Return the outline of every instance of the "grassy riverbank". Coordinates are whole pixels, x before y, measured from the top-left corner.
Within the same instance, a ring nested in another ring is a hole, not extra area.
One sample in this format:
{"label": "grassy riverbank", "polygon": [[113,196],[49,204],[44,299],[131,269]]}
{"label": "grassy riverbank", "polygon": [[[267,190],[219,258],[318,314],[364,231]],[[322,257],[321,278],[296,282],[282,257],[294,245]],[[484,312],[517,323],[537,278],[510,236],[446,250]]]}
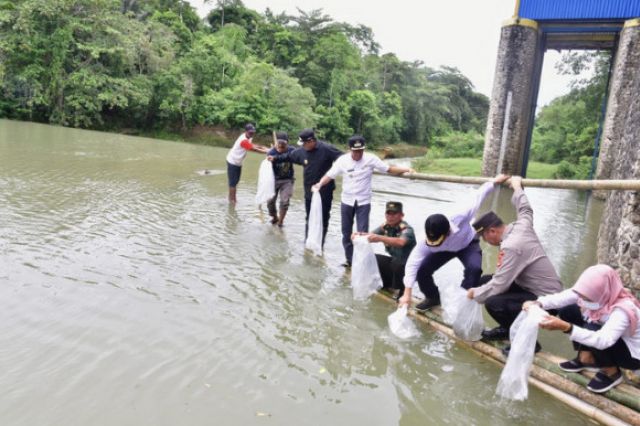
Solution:
{"label": "grassy riverbank", "polygon": [[[482,159],[476,158],[447,158],[429,159],[421,158],[413,161],[413,167],[419,172],[433,174],[453,175],[464,176],[481,176]],[[527,173],[527,178],[546,179],[553,179],[557,169],[557,165],[536,162],[530,161]]]}

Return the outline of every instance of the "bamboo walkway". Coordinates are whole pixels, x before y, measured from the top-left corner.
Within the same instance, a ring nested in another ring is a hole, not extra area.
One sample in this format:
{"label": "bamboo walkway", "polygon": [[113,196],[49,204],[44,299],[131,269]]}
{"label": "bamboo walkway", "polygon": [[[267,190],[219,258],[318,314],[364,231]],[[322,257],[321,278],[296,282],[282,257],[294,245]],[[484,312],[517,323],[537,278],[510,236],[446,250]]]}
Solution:
{"label": "bamboo walkway", "polygon": [[[596,394],[587,390],[586,385],[594,373],[566,373],[558,367],[557,363],[565,360],[554,355],[544,352],[540,352],[535,356],[530,374],[529,383],[563,402],[601,424],[613,426],[625,425],[640,426],[640,388],[629,384],[622,384],[604,394]],[[450,327],[443,322],[440,307],[422,314],[417,314],[415,310],[411,309],[409,314],[418,320],[427,324],[487,359],[503,366],[506,360],[500,349],[503,343],[470,342],[459,339]],[[378,291],[377,296],[391,303],[397,303],[385,291]]]}

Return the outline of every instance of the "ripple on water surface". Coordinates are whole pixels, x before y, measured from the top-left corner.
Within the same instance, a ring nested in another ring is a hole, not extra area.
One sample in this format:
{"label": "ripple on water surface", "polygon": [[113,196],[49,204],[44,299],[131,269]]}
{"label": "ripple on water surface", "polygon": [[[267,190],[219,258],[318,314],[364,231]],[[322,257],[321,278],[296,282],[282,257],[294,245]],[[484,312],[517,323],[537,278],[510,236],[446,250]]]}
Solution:
{"label": "ripple on water surface", "polygon": [[[207,169],[225,171],[225,150],[115,135],[1,121],[0,164],[0,281],[0,366],[4,374],[0,382],[5,393],[0,404],[0,423],[16,425],[51,424],[133,425],[148,424],[262,424],[265,420],[281,425],[316,424],[486,424],[585,423],[585,419],[534,389],[526,403],[503,403],[493,396],[500,370],[432,330],[422,327],[420,337],[402,342],[388,331],[386,318],[394,307],[376,299],[364,302],[353,302],[348,272],[338,265],[343,261],[339,232],[339,204],[335,202],[324,258],[317,258],[303,251],[304,210],[298,185],[283,229],[268,224],[268,215],[254,206],[255,181],[260,155],[247,156],[236,209],[227,206],[225,173],[202,176],[194,171]],[[406,219],[419,231],[425,215],[439,210],[450,214],[473,187],[401,181],[405,192],[426,195],[425,200],[396,196],[405,203]],[[554,200],[577,237],[581,202],[562,196]],[[376,194],[372,203],[372,225],[377,226],[389,195]],[[441,272],[437,279],[456,282],[461,274],[460,266],[453,263]],[[397,180],[375,177],[377,188],[398,192]],[[575,253],[559,246],[555,259],[576,257]]]}

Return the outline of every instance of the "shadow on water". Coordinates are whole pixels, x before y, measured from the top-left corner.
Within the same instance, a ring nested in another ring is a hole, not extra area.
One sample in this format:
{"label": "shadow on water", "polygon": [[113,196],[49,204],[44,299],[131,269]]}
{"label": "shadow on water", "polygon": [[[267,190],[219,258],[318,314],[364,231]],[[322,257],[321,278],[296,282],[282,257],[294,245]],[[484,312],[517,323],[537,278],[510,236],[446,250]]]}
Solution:
{"label": "shadow on water", "polygon": [[[353,301],[339,236],[339,204],[335,202],[324,257],[318,258],[303,250],[304,212],[300,178],[284,228],[270,226],[253,203],[259,155],[250,154],[244,164],[236,208],[228,207],[225,173],[201,176],[197,170],[225,170],[223,149],[0,120],[0,325],[0,364],[4,394],[0,406],[0,423],[16,425],[51,424],[133,425],[144,424],[263,424],[296,425],[301,423],[345,425],[372,424],[456,424],[493,425],[561,423],[583,425],[586,419],[533,388],[526,403],[504,403],[493,396],[501,369],[426,327],[418,338],[401,342],[388,331],[386,318],[394,308],[379,300]],[[579,192],[529,190],[539,236],[567,286],[592,259],[601,206],[586,201]],[[381,190],[424,195],[425,199],[393,194],[393,198],[405,204],[406,220],[416,228],[419,242],[423,240],[422,223],[433,212],[452,214],[474,190],[475,186],[416,182],[376,176],[373,185]],[[384,204],[392,195],[375,194],[372,204],[372,227],[383,219]],[[438,272],[437,280],[458,281],[463,271],[455,260]],[[500,192],[497,211],[507,219],[513,219],[508,189]],[[488,271],[496,260],[492,250],[484,260]]]}

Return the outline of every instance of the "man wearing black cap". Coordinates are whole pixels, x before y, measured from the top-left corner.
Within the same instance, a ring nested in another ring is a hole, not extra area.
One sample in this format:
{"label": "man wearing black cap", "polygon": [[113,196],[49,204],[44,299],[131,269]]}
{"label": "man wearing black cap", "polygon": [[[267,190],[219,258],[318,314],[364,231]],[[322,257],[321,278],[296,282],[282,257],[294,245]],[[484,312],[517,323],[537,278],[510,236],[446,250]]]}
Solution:
{"label": "man wearing black cap", "polygon": [[441,214],[434,214],[428,217],[425,222],[426,240],[424,244],[418,244],[412,251],[406,264],[404,281],[405,291],[398,303],[410,305],[412,292],[417,280],[420,291],[427,297],[415,307],[417,311],[424,311],[440,304],[440,295],[434,282],[433,275],[438,269],[452,259],[457,257],[462,263],[464,267],[464,275],[461,287],[468,289],[478,285],[481,274],[482,254],[477,236],[470,223],[483,201],[494,188],[507,180],[509,176],[500,174],[491,181],[485,183],[479,188],[476,199],[473,205],[462,212],[449,218]]}
{"label": "man wearing black cap", "polygon": [[476,288],[469,289],[467,294],[469,298],[485,304],[487,311],[499,323],[498,327],[483,332],[483,337],[488,340],[508,339],[510,327],[522,308],[522,304],[528,300],[534,300],[541,296],[556,293],[562,291],[562,285],[533,228],[533,211],[522,188],[520,176],[513,176],[510,181],[514,191],[512,202],[517,211],[517,220],[507,226],[494,212],[488,212],[473,223],[476,232],[489,244],[500,247],[496,271],[493,276],[483,276],[481,281],[487,282]]}
{"label": "man wearing black cap", "polygon": [[247,152],[250,151],[254,151],[264,153],[268,153],[268,148],[263,146],[252,143],[252,139],[255,133],[255,128],[251,123],[245,124],[245,132],[239,135],[226,157],[229,192],[228,196],[230,204],[236,204],[236,188],[241,176],[241,167]]}
{"label": "man wearing black cap", "polygon": [[408,223],[404,221],[403,207],[402,203],[394,201],[386,202],[385,211],[385,222],[370,233],[366,234],[369,242],[382,242],[389,256],[381,254],[376,254],[376,258],[383,284],[383,288],[391,289],[397,292],[395,297],[399,298],[404,291],[403,279],[406,261],[409,255],[416,244],[416,240],[414,230]]}
{"label": "man wearing black cap", "polygon": [[[275,196],[267,202],[267,206],[269,213],[272,218],[271,223],[282,227],[288,210],[290,199],[293,193],[294,177],[294,170],[291,161],[285,161],[281,162],[272,162],[275,180]],[[276,145],[268,153],[269,156],[274,156],[279,154],[290,153],[295,149],[288,145],[288,134],[285,132],[276,132]],[[276,211],[276,198],[280,195],[279,211]]]}
{"label": "man wearing black cap", "polygon": [[354,219],[356,219],[358,232],[369,232],[369,218],[372,193],[371,183],[374,170],[380,172],[386,172],[396,174],[413,172],[413,170],[405,167],[395,166],[390,166],[373,154],[364,152],[366,142],[364,137],[360,135],[353,135],[348,141],[350,152],[339,157],[332,166],[312,189],[319,190],[325,185],[334,181],[337,176],[343,175],[341,202],[342,243],[344,248],[346,261],[342,266],[351,267],[353,252],[353,244],[351,238],[353,230]]}
{"label": "man wearing black cap", "polygon": [[[305,129],[299,133],[298,145],[302,146],[290,152],[267,157],[269,160],[276,163],[289,161],[303,166],[303,183],[305,194],[306,223],[305,232],[305,238],[308,231],[308,222],[311,204],[312,193],[311,188],[331,167],[334,161],[343,154],[341,151],[324,141],[317,140],[313,129]],[[323,218],[323,233],[322,244],[324,242],[328,228],[331,207],[335,185],[331,183],[320,190],[322,202]]]}

